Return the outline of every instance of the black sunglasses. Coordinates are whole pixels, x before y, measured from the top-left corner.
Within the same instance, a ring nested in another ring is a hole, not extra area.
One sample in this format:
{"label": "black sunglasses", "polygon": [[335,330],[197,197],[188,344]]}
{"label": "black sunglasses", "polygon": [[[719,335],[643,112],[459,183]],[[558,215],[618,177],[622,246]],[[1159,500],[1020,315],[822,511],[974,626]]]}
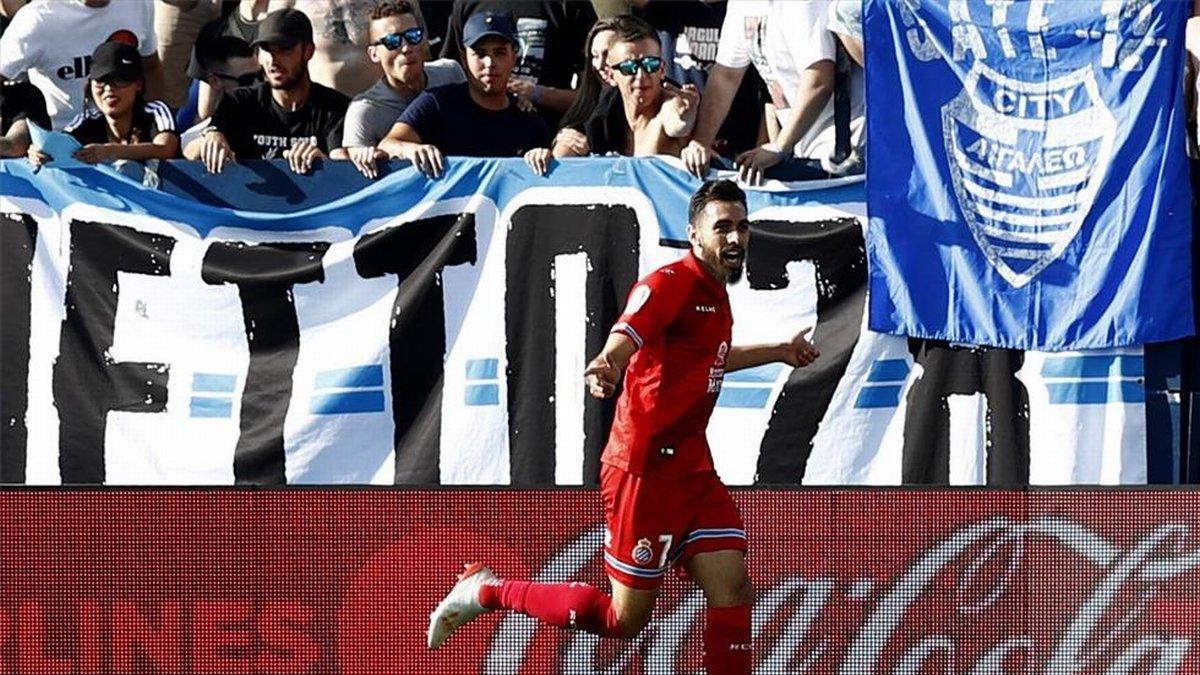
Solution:
{"label": "black sunglasses", "polygon": [[654,56],[648,56],[638,59],[629,59],[613,64],[609,64],[609,67],[616,70],[624,75],[632,77],[637,74],[639,67],[647,74],[651,74],[660,71],[663,65],[663,58]]}
{"label": "black sunglasses", "polygon": [[230,81],[236,81],[239,87],[244,87],[251,86],[261,81],[261,73],[257,72],[247,73],[239,76],[235,76],[222,73],[212,72],[213,75],[220,79]]}
{"label": "black sunglasses", "polygon": [[390,51],[394,51],[401,48],[404,42],[414,46],[418,45],[424,40],[425,32],[423,28],[419,27],[414,27],[398,33],[392,33],[382,36],[378,41],[372,44],[384,46]]}
{"label": "black sunglasses", "polygon": [[109,85],[118,88],[123,88],[134,84],[137,80],[124,78],[119,76],[108,76],[106,77],[98,78],[93,81],[100,86]]}

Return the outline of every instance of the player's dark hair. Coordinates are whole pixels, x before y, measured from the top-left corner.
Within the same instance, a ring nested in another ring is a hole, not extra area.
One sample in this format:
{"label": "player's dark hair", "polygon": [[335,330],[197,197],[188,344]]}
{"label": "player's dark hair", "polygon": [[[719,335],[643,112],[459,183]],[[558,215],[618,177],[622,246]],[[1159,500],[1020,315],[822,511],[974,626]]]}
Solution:
{"label": "player's dark hair", "polygon": [[745,192],[732,181],[722,179],[706,181],[691,197],[688,214],[689,223],[695,223],[699,215],[709,202],[733,202],[740,203],[745,209],[747,205]]}
{"label": "player's dark hair", "polygon": [[630,15],[620,15],[613,18],[611,22],[611,28],[615,33],[614,42],[634,42],[644,39],[650,39],[661,47],[661,40],[656,30],[644,20]]}
{"label": "player's dark hair", "polygon": [[369,17],[370,21],[396,16],[400,16],[410,14],[414,14],[414,10],[410,2],[406,0],[380,0],[371,11]]}

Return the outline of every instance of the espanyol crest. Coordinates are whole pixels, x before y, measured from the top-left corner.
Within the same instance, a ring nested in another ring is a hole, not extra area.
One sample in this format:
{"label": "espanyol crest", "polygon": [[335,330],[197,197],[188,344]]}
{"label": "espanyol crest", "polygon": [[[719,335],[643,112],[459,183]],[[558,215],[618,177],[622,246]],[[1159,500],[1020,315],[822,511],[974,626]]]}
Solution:
{"label": "espanyol crest", "polygon": [[653,559],[653,552],[650,540],[643,538],[638,541],[636,546],[632,549],[631,556],[638,565],[646,565]]}
{"label": "espanyol crest", "polygon": [[990,263],[1013,287],[1021,288],[1059,257],[1079,232],[1111,163],[1117,122],[1102,100],[1092,67],[1086,66],[1054,80],[1026,81],[1005,76],[976,59],[963,81],[963,90],[942,109],[944,139],[955,193],[968,228]]}

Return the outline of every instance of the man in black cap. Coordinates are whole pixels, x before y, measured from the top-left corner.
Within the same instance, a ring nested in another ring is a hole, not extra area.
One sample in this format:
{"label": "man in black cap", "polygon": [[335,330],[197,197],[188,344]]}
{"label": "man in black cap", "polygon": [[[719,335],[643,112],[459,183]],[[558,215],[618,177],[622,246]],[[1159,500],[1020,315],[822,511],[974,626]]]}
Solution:
{"label": "man in black cap", "polygon": [[440,176],[444,168],[444,155],[483,157],[518,157],[530,149],[548,144],[551,132],[538,114],[521,111],[507,89],[515,62],[517,42],[515,23],[509,14],[482,12],[471,16],[463,29],[464,69],[469,77],[467,83],[447,85],[425,91],[410,104],[378,148],[391,156],[410,160],[423,172],[432,177]]}
{"label": "man in black cap", "polygon": [[298,173],[308,173],[318,158],[342,152],[342,127],[349,98],[338,92],[311,81],[307,65],[315,50],[311,23],[305,13],[292,9],[283,9],[268,14],[261,23],[254,43],[266,82],[256,85],[237,89],[223,97],[204,133],[185,148],[185,158],[202,160],[209,171],[220,172],[227,162],[237,159],[265,159],[286,158],[292,170]]}

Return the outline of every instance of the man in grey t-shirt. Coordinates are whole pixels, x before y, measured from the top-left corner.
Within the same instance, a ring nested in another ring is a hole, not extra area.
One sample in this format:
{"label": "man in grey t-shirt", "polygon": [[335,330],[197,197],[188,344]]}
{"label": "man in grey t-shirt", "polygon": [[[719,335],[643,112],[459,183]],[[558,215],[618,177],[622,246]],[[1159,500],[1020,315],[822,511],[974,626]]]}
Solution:
{"label": "man in grey t-shirt", "polygon": [[425,89],[465,82],[465,75],[457,62],[448,59],[426,62],[425,30],[420,26],[411,4],[406,0],[382,0],[371,12],[368,53],[371,60],[382,65],[383,76],[372,86],[354,98],[346,114],[343,135],[343,144],[356,167],[369,179],[378,176],[376,161],[386,159],[387,155],[377,149],[378,142],[387,135],[411,101]]}

